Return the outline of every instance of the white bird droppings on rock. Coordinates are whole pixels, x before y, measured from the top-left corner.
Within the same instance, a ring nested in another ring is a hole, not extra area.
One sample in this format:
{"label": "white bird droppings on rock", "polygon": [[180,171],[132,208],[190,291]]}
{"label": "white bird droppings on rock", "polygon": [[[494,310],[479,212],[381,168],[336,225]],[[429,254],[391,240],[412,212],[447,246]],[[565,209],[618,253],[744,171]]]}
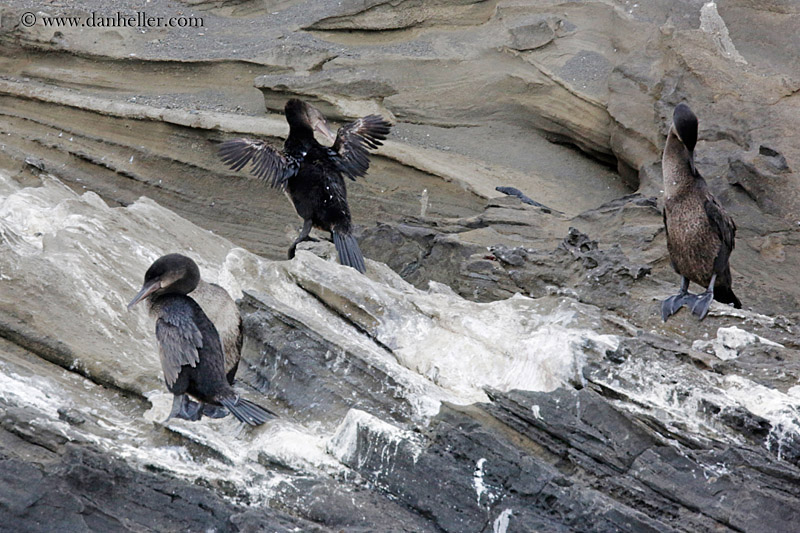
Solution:
{"label": "white bird droppings on rock", "polygon": [[691,348],[700,351],[708,352],[710,348],[716,356],[723,361],[737,358],[743,348],[755,344],[762,344],[767,346],[782,347],[784,346],[742,329],[735,326],[723,327],[718,329],[716,338],[710,341],[695,340]]}
{"label": "white bird droppings on rock", "polygon": [[747,64],[747,62],[736,49],[731,39],[725,22],[718,12],[716,2],[708,2],[702,7],[700,17],[700,29],[710,35],[717,45],[721,53],[726,57],[738,63]]}

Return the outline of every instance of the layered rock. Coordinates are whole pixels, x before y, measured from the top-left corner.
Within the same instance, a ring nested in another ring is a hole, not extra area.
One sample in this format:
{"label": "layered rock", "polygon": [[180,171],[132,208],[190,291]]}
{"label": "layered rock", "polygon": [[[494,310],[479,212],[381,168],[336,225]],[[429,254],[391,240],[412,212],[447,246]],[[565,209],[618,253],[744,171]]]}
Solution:
{"label": "layered rock", "polygon": [[[713,356],[700,341],[688,344],[697,324],[681,340],[637,329],[638,314],[611,310],[622,292],[632,302],[653,283],[620,250],[605,251],[574,229],[552,255],[496,248],[491,262],[525,270],[528,265],[569,273],[536,299],[520,295],[478,304],[433,281],[425,291],[414,287],[383,265],[370,260],[368,278],[335,263],[331,243],[307,244],[292,262],[269,262],[203,230],[145,198],[126,208],[109,208],[91,192],[78,196],[51,176],[43,175],[41,185],[23,188],[7,178],[3,181],[4,338],[3,359],[3,458],[8,467],[2,482],[11,488],[20,476],[32,476],[38,483],[8,493],[2,507],[7,520],[29,529],[46,528],[64,508],[75,527],[193,527],[188,520],[218,521],[220,530],[285,527],[381,529],[388,517],[397,529],[458,531],[499,527],[655,531],[709,528],[786,531],[799,509],[795,495],[800,429],[793,415],[800,399],[790,380],[776,379],[765,364],[754,374],[757,358],[769,356],[796,361],[796,341],[784,322],[715,305],[705,325],[720,324],[719,338],[741,330],[736,358]],[[204,277],[241,296],[246,338],[238,388],[281,413],[280,421],[248,431],[231,419],[160,423],[171,403],[161,384],[151,328],[143,313],[123,310],[151,259],[172,250],[195,256]],[[188,504],[182,508],[155,496],[166,490]],[[75,494],[68,501],[52,500],[66,489]],[[31,442],[48,451],[33,455],[26,451]],[[13,296],[22,294],[42,294],[41,300]],[[584,285],[585,272],[594,272],[593,282]],[[103,498],[90,496],[101,486]]]}

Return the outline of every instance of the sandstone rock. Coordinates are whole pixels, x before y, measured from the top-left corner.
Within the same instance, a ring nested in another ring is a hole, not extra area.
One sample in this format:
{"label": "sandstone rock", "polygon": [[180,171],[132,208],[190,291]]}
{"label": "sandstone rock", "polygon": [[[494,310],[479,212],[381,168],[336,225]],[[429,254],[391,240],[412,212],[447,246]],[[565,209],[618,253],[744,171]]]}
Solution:
{"label": "sandstone rock", "polygon": [[543,46],[552,41],[555,37],[555,32],[553,28],[557,23],[553,23],[550,19],[544,18],[513,26],[509,30],[512,38],[511,47],[519,51],[525,51],[535,49]]}
{"label": "sandstone rock", "polygon": [[339,2],[336,14],[315,22],[306,28],[314,30],[341,30],[372,31],[406,29],[411,27],[442,24],[471,25],[487,20],[491,15],[493,3],[485,0],[458,0],[454,2],[439,0],[424,2],[417,0],[403,0],[399,2],[390,2],[386,0],[371,0],[367,2],[351,1]]}

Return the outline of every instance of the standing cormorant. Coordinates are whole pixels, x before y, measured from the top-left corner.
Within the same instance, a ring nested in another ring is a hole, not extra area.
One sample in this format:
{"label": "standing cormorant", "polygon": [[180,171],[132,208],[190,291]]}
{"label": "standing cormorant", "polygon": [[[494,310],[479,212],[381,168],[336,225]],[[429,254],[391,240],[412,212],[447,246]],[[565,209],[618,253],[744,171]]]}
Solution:
{"label": "standing cormorant", "polygon": [[[347,201],[344,176],[354,179],[365,175],[369,166],[368,150],[381,146],[392,125],[377,115],[370,115],[342,126],[334,137],[323,115],[314,107],[298,99],[289,99],[285,106],[285,115],[291,129],[281,152],[261,141],[238,139],[226,141],[220,147],[219,154],[232,170],[238,171],[251,162],[251,172],[273,187],[285,190],[304,223],[300,234],[288,250],[288,258],[293,258],[298,244],[309,239],[310,230],[314,227],[331,233],[341,264],[353,267],[363,274],[366,270],[362,254],[352,231],[351,215]],[[319,144],[313,136],[316,129],[334,143],[331,149]]]}
{"label": "standing cormorant", "polygon": [[[143,299],[149,299],[150,313],[156,320],[156,334],[163,373],[168,390],[174,395],[172,410],[167,420],[174,417],[197,421],[202,415],[217,416],[220,406],[225,406],[238,420],[256,426],[277,415],[239,396],[232,388],[225,374],[225,358],[217,329],[198,304],[188,294],[197,288],[200,278],[199,268],[193,260],[180,254],[169,254],[157,259],[146,272],[143,287],[128,305],[129,309]],[[186,395],[196,398],[200,403],[189,400]],[[210,412],[204,411],[206,403],[211,406]]]}
{"label": "standing cormorant", "polygon": [[[671,265],[682,278],[681,292],[662,301],[661,312],[664,321],[686,304],[701,320],[706,316],[712,298],[723,303],[731,303],[737,308],[741,308],[741,303],[732,291],[729,258],[734,246],[736,228],[735,223],[708,189],[707,184],[695,167],[694,150],[697,140],[698,120],[687,104],[681,103],[675,108],[662,159],[662,165],[665,199],[663,216]],[[690,281],[707,288],[704,293],[697,295],[689,294],[688,289]]]}

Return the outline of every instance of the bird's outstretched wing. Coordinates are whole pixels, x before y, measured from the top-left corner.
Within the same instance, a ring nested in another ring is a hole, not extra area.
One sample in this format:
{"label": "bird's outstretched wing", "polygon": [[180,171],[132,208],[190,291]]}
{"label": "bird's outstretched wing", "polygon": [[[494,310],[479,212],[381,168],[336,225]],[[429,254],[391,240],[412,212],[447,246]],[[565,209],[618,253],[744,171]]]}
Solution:
{"label": "bird's outstretched wing", "polygon": [[370,115],[344,125],[338,130],[336,139],[331,149],[337,157],[338,168],[343,174],[352,179],[365,175],[369,167],[369,154],[368,149],[373,149],[383,144],[381,141],[385,140],[391,128],[391,124],[378,115]]}
{"label": "bird's outstretched wing", "polygon": [[[156,322],[156,335],[159,345],[159,352],[166,384],[169,388],[176,382],[182,366],[187,365],[194,367],[198,364],[200,356],[198,351],[203,347],[203,340],[201,332],[194,321],[191,307],[177,303],[169,305],[169,312],[161,312]],[[163,311],[167,311],[166,306]]]}
{"label": "bird's outstretched wing", "polygon": [[251,162],[251,170],[252,174],[268,183],[273,188],[283,188],[287,180],[296,174],[300,164],[297,160],[278,151],[262,141],[241,138],[227,141],[221,144],[219,150],[220,157],[233,171],[239,171]]}

